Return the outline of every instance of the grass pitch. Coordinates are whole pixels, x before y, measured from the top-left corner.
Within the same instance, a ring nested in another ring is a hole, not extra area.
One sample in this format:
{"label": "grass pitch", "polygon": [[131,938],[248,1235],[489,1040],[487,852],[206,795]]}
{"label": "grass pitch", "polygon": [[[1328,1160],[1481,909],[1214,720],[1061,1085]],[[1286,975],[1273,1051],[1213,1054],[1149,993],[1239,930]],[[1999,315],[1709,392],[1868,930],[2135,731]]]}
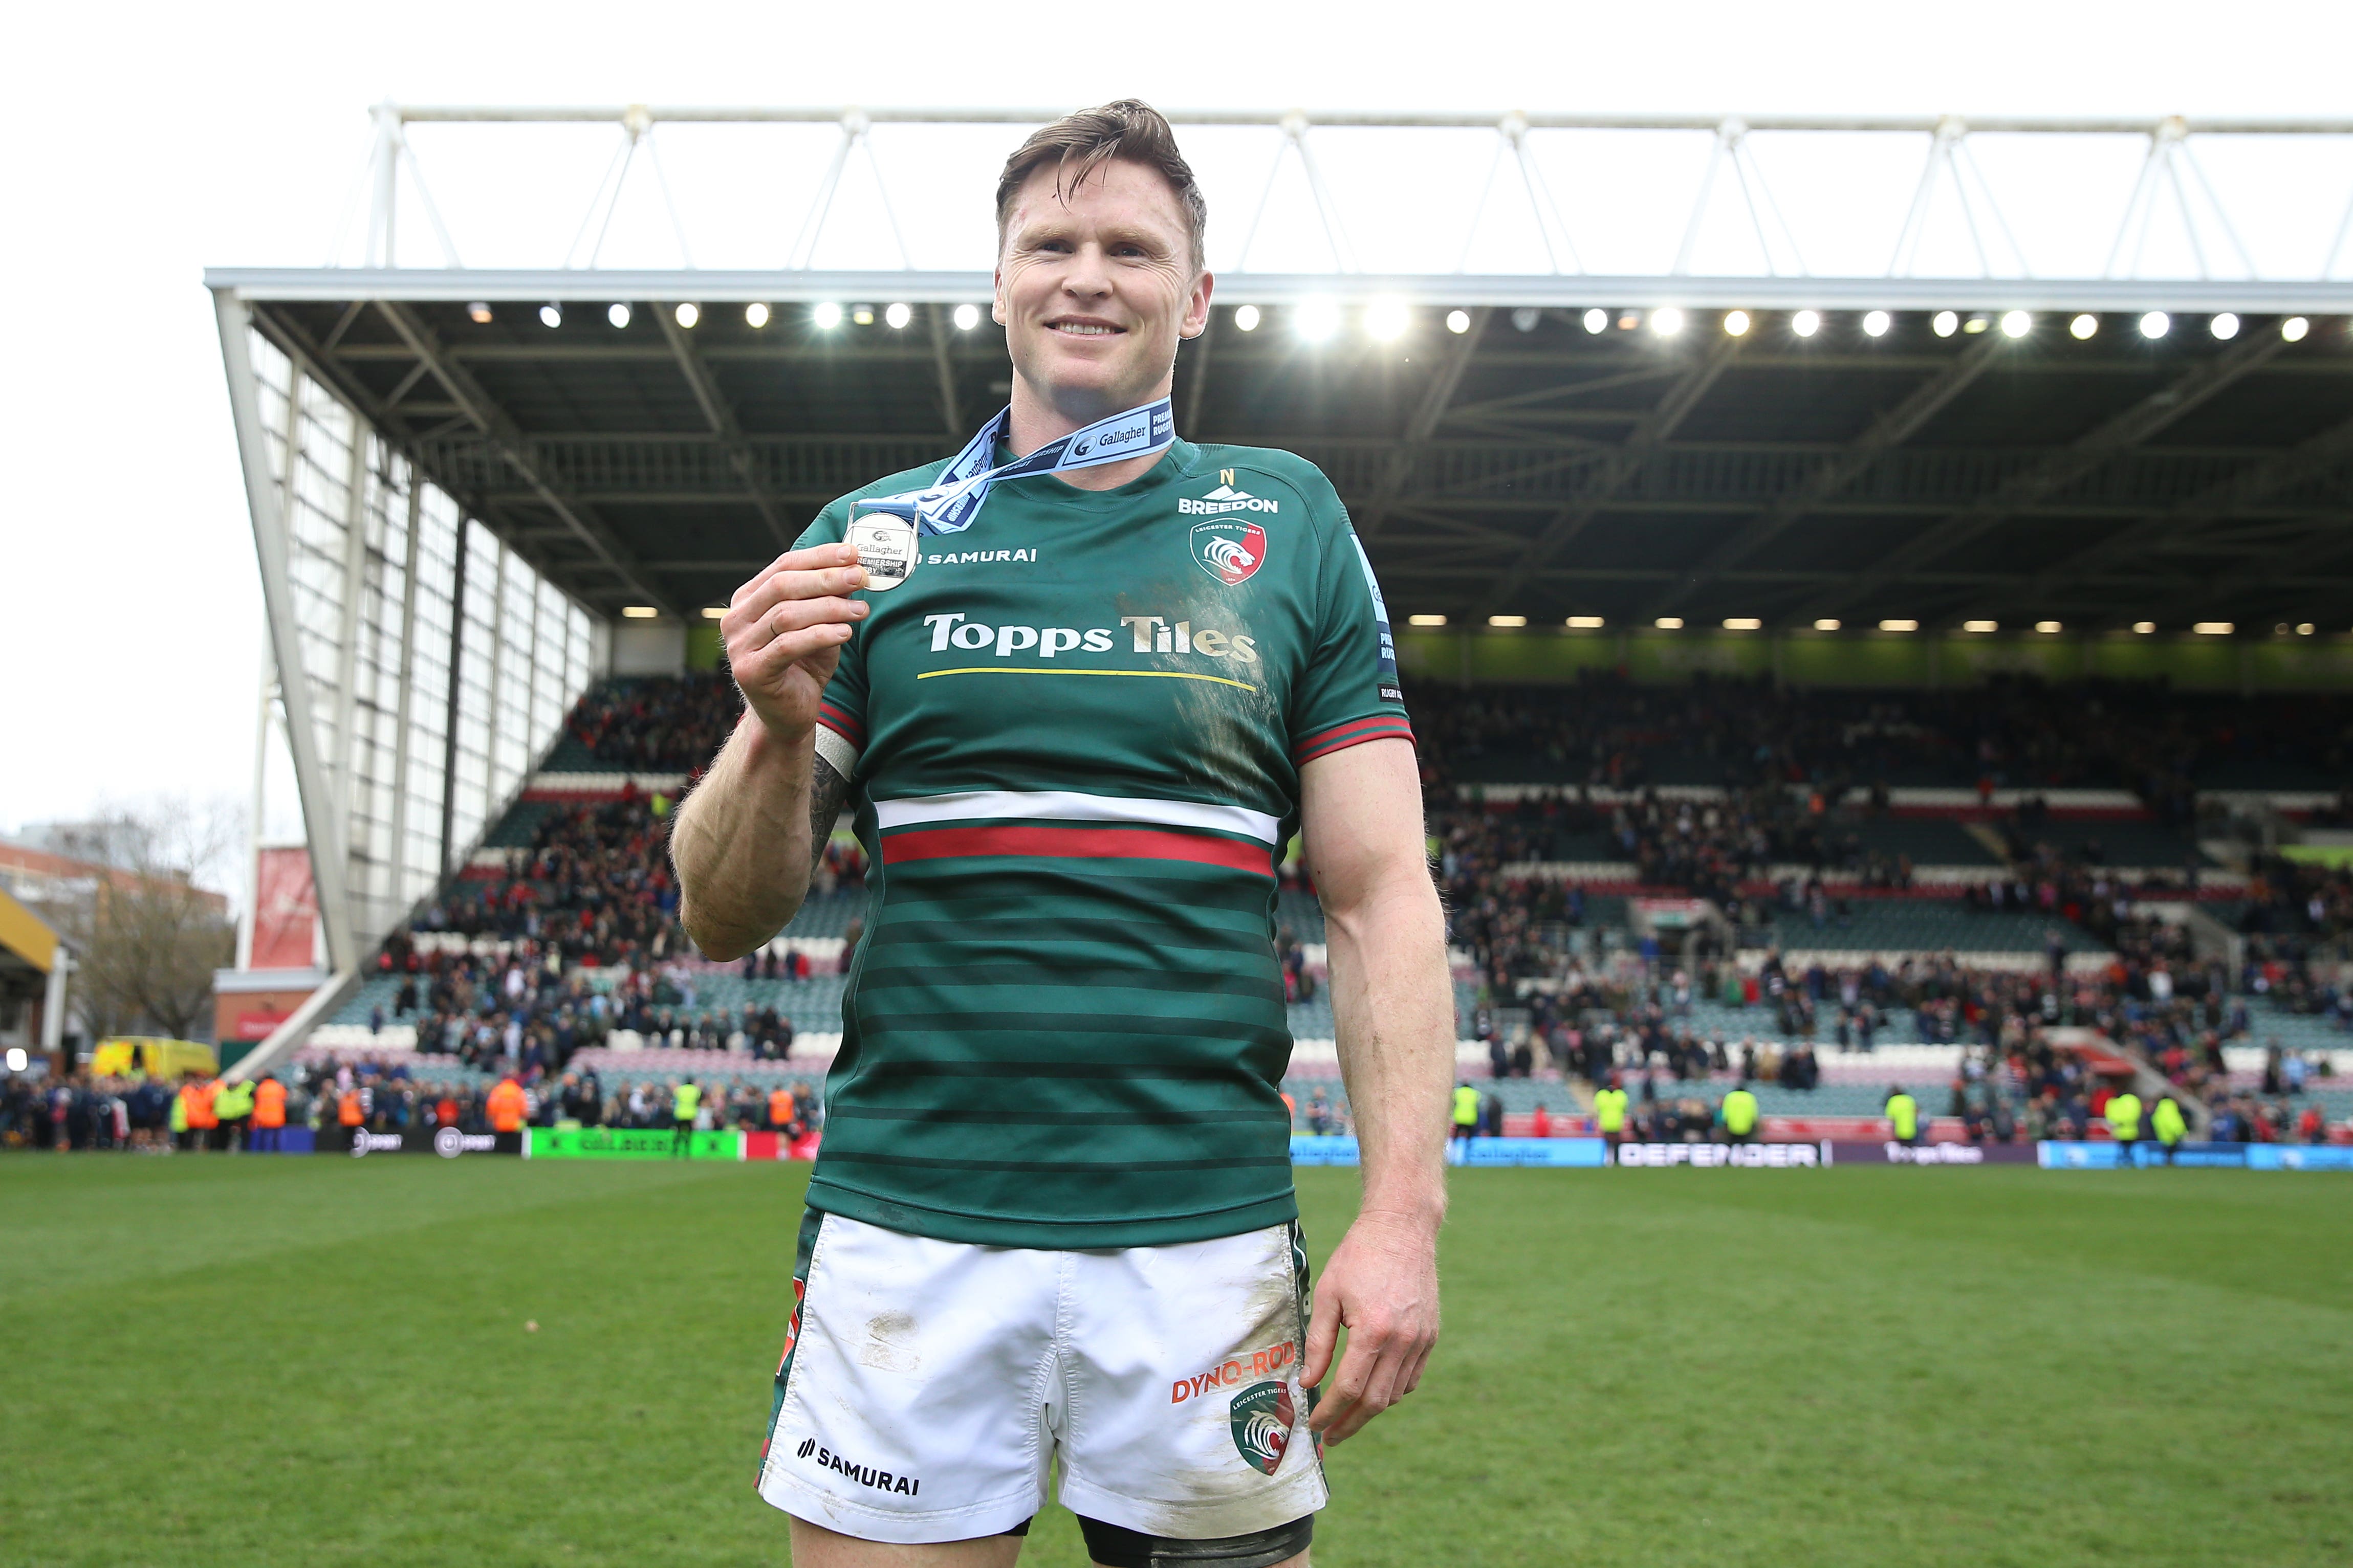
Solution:
{"label": "grass pitch", "polygon": [[[1447,1332],[1421,1393],[1330,1457],[1335,1502],[1318,1530],[1318,1565],[1737,1565],[2341,1563],[2353,1555],[2353,1181],[2242,1173],[1841,1168],[1829,1171],[1458,1171],[1445,1248]],[[0,1158],[0,1301],[15,1351],[0,1424],[0,1562],[46,1564],[783,1563],[784,1523],[752,1493],[805,1173],[797,1166],[22,1155]],[[1300,1173],[1310,1239],[1328,1249],[1351,1214],[1354,1172]],[[1054,1511],[1038,1522],[1024,1563],[1082,1564],[1075,1526]]]}

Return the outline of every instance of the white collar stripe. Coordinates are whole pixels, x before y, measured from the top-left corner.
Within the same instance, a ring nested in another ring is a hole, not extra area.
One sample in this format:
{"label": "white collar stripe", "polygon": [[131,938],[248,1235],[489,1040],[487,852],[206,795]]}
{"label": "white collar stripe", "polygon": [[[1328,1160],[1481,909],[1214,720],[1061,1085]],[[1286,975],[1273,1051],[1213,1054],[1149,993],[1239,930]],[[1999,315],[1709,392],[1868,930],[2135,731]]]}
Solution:
{"label": "white collar stripe", "polygon": [[876,802],[875,806],[880,829],[987,819],[1049,820],[1134,824],[1193,828],[1247,837],[1271,847],[1277,843],[1278,817],[1232,805],[1104,796],[1068,792],[977,791]]}

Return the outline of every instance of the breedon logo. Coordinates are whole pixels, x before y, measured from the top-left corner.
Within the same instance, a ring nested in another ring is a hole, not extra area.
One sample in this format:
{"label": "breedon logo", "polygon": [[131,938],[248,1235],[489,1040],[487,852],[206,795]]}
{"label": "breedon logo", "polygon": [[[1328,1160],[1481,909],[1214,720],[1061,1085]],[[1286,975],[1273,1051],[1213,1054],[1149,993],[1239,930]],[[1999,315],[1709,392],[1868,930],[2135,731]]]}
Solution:
{"label": "breedon logo", "polygon": [[1190,531],[1191,553],[1198,565],[1214,578],[1228,586],[1238,585],[1253,575],[1267,556],[1267,539],[1263,529],[1258,522],[1229,520],[1197,523]]}

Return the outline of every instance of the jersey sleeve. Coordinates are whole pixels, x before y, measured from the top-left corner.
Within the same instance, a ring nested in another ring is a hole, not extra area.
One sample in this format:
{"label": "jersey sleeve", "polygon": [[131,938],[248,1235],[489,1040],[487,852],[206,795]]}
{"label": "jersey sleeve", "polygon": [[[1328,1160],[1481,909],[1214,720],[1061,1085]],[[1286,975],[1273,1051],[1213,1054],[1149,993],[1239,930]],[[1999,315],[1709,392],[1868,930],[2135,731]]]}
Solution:
{"label": "jersey sleeve", "polygon": [[1323,548],[1314,609],[1316,620],[1305,665],[1289,708],[1289,741],[1294,767],[1364,742],[1391,738],[1414,739],[1402,697],[1391,627],[1377,578],[1337,498],[1326,482],[1319,485]]}
{"label": "jersey sleeve", "polygon": [[[866,739],[866,681],[861,624],[839,650],[836,670],[820,699],[815,739],[816,752],[845,779],[854,780]],[[839,542],[844,537],[849,504],[847,499],[828,505],[795,542],[795,550]]]}

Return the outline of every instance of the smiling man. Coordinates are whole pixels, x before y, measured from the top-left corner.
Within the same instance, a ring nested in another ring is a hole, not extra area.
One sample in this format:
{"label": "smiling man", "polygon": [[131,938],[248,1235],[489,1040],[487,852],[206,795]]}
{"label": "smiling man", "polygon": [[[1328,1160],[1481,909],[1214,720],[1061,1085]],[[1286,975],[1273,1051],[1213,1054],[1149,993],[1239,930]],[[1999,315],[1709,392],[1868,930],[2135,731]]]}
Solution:
{"label": "smiling man", "polygon": [[[1439,907],[1424,858],[1418,770],[1375,578],[1328,480],[1293,454],[1176,439],[1168,403],[1178,342],[1206,327],[1213,283],[1203,264],[1204,204],[1165,118],[1129,100],[1073,115],[1031,136],[1002,173],[995,307],[1015,367],[1011,405],[954,460],[887,478],[828,507],[794,548],[735,594],[722,627],[747,711],[674,832],[687,931],[716,960],[751,952],[790,920],[845,803],[871,861],[866,933],[853,957],[759,1490],[789,1516],[798,1568],[1012,1564],[1059,1459],[1061,1495],[1103,1568],[1303,1563],[1324,1489],[1322,1445],[1343,1440],[1416,1385],[1439,1328],[1435,1256],[1454,1027]],[[1279,860],[1298,832],[1324,905],[1339,1057],[1362,1142],[1364,1203],[1311,1293],[1279,1089],[1291,1047],[1274,936]]]}

